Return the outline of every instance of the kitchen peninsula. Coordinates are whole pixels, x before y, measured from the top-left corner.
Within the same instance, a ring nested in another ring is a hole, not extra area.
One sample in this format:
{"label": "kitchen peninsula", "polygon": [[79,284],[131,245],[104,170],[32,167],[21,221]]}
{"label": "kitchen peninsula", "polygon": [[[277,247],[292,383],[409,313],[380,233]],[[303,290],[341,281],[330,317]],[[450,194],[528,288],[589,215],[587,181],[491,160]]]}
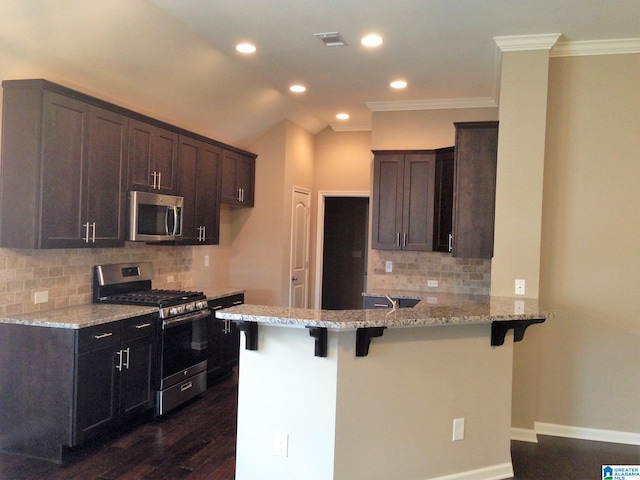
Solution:
{"label": "kitchen peninsula", "polygon": [[453,294],[421,294],[421,301],[413,308],[335,311],[243,305],[217,312],[217,317],[234,321],[244,333],[241,341],[236,478],[328,480],[462,478],[508,478],[513,475],[510,453],[511,403],[513,340],[522,340],[526,327],[546,320],[552,313],[537,300]]}

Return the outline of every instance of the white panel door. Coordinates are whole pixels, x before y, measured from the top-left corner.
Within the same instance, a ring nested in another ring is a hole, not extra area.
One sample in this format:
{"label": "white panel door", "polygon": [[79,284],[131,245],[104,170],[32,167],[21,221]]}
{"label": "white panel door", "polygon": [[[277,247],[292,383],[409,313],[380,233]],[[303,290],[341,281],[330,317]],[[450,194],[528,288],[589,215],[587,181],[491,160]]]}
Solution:
{"label": "white panel door", "polygon": [[309,251],[309,232],[310,210],[310,192],[294,187],[293,197],[291,241],[291,251],[290,286],[289,307],[307,308],[308,304]]}

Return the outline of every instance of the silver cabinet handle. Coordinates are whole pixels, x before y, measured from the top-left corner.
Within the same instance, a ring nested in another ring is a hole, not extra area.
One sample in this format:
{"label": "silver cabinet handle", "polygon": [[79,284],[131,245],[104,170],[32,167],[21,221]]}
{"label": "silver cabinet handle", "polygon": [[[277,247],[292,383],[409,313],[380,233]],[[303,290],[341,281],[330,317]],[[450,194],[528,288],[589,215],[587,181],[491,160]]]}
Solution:
{"label": "silver cabinet handle", "polygon": [[399,247],[401,247],[401,234],[402,233],[398,232],[397,237],[396,245]]}
{"label": "silver cabinet handle", "polygon": [[182,384],[180,388],[181,392],[183,392],[191,388],[192,388],[193,384],[192,381],[190,381],[183,384]]}
{"label": "silver cabinet handle", "polygon": [[237,301],[232,302],[233,307],[234,306],[236,305],[243,304],[243,301],[239,300]]}
{"label": "silver cabinet handle", "polygon": [[92,231],[92,237],[91,239],[92,243],[95,243],[96,239],[96,223],[94,222],[91,223]]}
{"label": "silver cabinet handle", "polygon": [[157,175],[158,180],[157,189],[161,189],[161,184],[162,186],[161,179],[161,172],[158,172]]}
{"label": "silver cabinet handle", "polygon": [[152,189],[156,189],[157,188],[156,185],[157,179],[156,181],[157,174],[158,173],[154,171],[152,174]]}
{"label": "silver cabinet handle", "polygon": [[85,228],[85,232],[84,241],[87,243],[89,243],[90,233],[89,235],[90,226],[89,222],[83,224],[83,225]]}
{"label": "silver cabinet handle", "polygon": [[113,333],[112,332],[108,332],[106,333],[101,334],[97,335],[94,335],[94,339],[98,340],[101,339],[109,337],[113,335]]}
{"label": "silver cabinet handle", "polygon": [[407,232],[404,232],[403,237],[403,247],[405,247],[407,246],[407,242],[408,236]]}
{"label": "silver cabinet handle", "polygon": [[145,324],[140,324],[135,326],[136,329],[141,329],[146,328],[151,326],[151,323],[143,323]]}
{"label": "silver cabinet handle", "polygon": [[203,226],[201,227],[202,231],[202,236],[201,240],[203,243],[206,239],[206,226]]}
{"label": "silver cabinet handle", "polygon": [[129,346],[126,350],[122,350],[123,354],[122,357],[124,357],[124,353],[126,353],[126,361],[123,361],[123,363],[122,367],[128,369],[129,369],[130,353],[130,348]]}
{"label": "silver cabinet handle", "polygon": [[242,189],[240,188],[238,188],[237,191],[237,198],[240,203],[242,200],[241,193]]}
{"label": "silver cabinet handle", "polygon": [[124,351],[120,350],[116,353],[118,356],[118,365],[116,365],[116,369],[119,371],[122,371],[123,365],[123,352]]}
{"label": "silver cabinet handle", "polygon": [[448,237],[448,251],[451,252],[452,250],[452,234],[449,234]]}

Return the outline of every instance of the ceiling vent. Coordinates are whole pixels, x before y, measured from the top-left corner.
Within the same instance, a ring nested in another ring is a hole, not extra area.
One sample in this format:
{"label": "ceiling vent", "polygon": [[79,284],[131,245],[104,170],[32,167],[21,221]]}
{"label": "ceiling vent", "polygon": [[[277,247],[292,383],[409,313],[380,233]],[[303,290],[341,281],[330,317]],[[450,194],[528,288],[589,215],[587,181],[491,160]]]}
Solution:
{"label": "ceiling vent", "polygon": [[337,32],[329,32],[327,33],[317,33],[313,35],[319,38],[327,47],[345,46],[347,45],[341,35]]}

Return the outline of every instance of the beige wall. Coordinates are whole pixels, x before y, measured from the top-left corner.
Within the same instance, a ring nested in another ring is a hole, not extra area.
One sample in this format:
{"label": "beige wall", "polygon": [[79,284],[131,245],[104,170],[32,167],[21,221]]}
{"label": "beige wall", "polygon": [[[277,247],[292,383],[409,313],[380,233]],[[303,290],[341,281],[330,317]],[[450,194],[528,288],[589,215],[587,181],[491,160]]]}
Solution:
{"label": "beige wall", "polygon": [[640,433],[640,305],[637,298],[640,289],[640,223],[637,209],[640,204],[640,88],[640,54],[561,58],[551,59],[543,208],[540,293],[555,309],[558,316],[536,332],[539,337],[539,355],[528,360],[540,363],[540,372],[536,420],[555,424]]}
{"label": "beige wall", "polygon": [[455,131],[453,122],[498,120],[498,108],[469,108],[467,109],[448,109],[394,112],[374,112],[372,118],[372,149],[376,150],[395,149],[432,149],[453,146],[455,142]]}

